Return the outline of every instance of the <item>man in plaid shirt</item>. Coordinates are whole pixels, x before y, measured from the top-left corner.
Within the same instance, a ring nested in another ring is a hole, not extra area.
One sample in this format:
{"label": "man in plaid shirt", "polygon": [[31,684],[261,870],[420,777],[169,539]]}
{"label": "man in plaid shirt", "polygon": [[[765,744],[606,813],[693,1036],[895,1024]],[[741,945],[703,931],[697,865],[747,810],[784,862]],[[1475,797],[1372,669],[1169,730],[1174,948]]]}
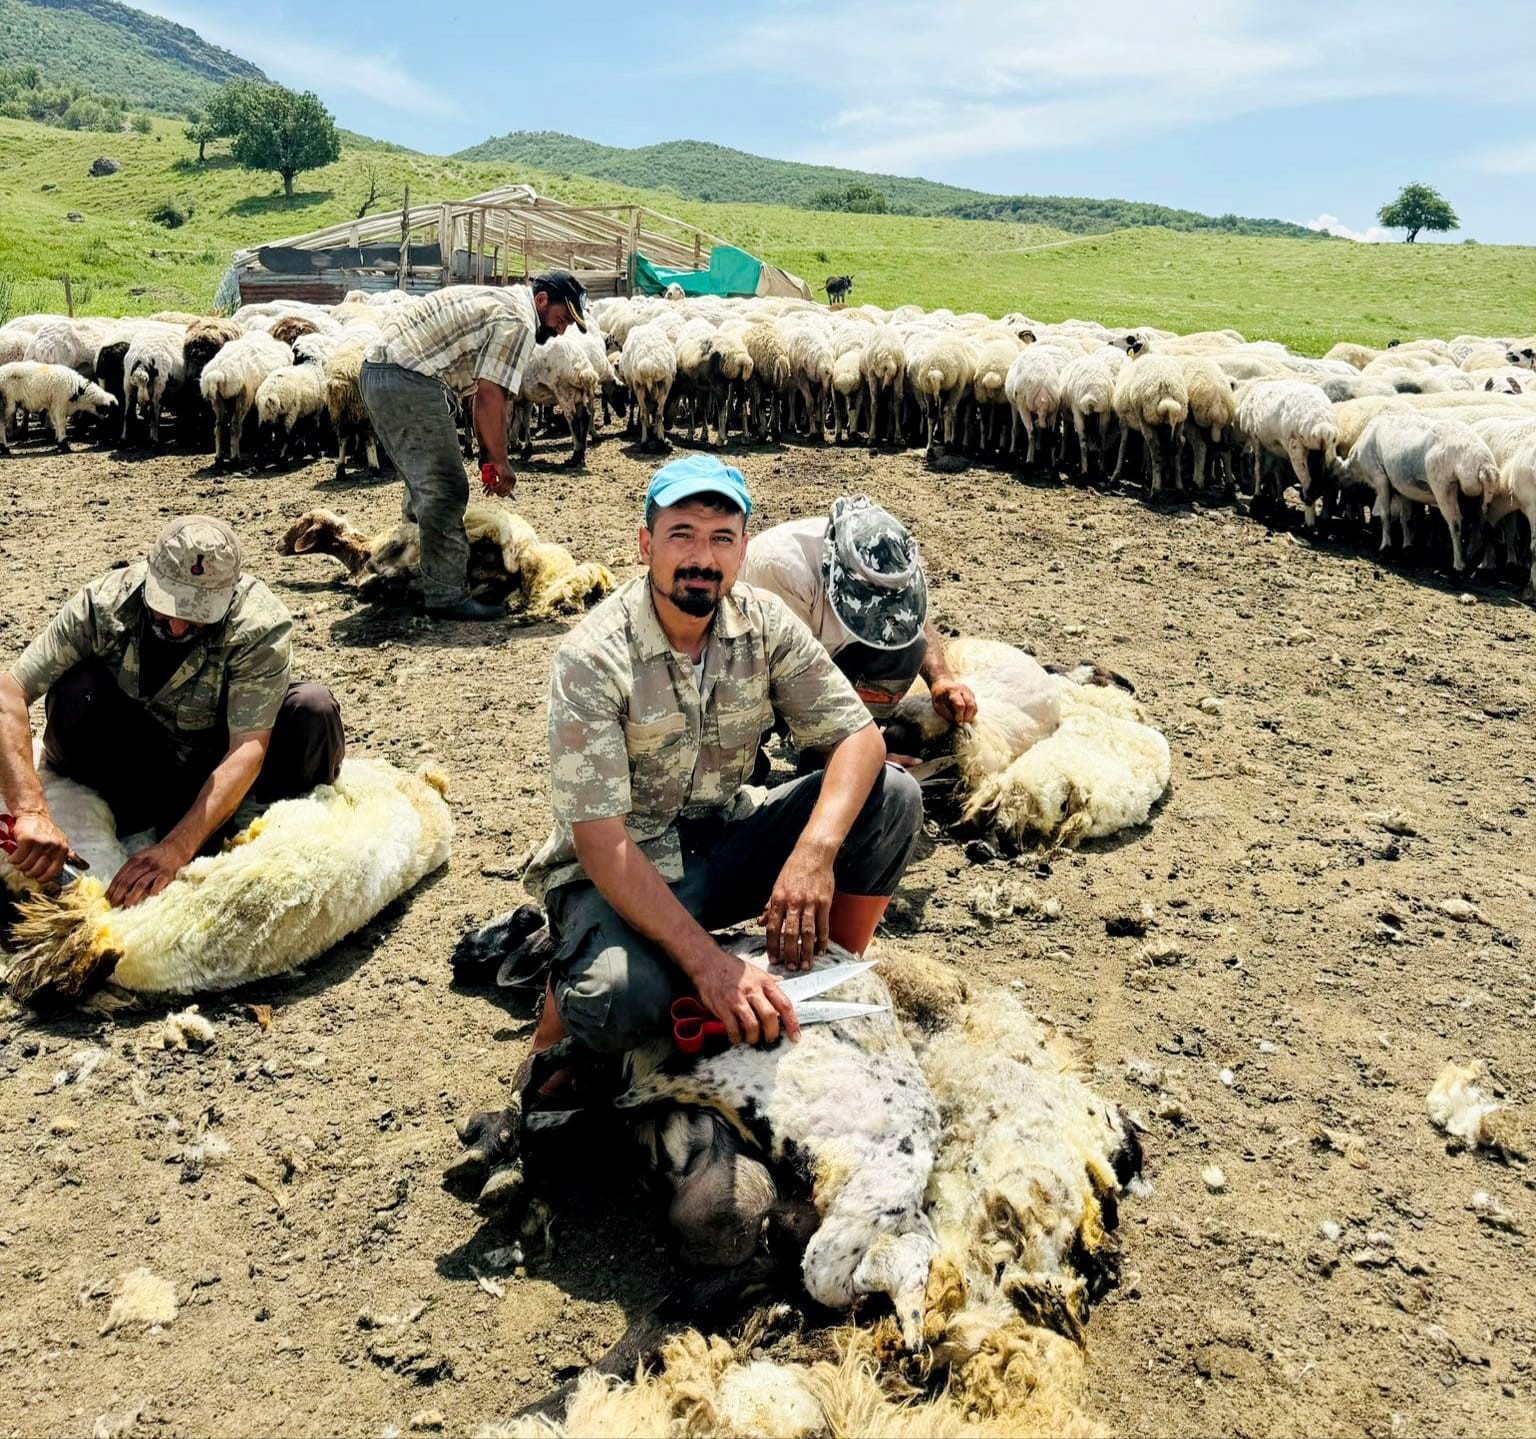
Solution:
{"label": "man in plaid shirt", "polygon": [[389,314],[361,369],[360,390],[374,429],[406,483],[405,517],[420,524],[423,587],[428,614],[444,619],[486,620],[504,617],[506,607],[478,602],[469,595],[467,579],[469,545],[462,522],[470,491],[456,431],[460,396],[472,394],[475,427],[495,472],[493,494],[511,495],[516,480],[507,456],[507,400],[519,390],[524,367],[535,343],[564,332],[569,323],[585,331],[584,289],[568,272],[556,271],[522,287],[451,286],[421,297]]}

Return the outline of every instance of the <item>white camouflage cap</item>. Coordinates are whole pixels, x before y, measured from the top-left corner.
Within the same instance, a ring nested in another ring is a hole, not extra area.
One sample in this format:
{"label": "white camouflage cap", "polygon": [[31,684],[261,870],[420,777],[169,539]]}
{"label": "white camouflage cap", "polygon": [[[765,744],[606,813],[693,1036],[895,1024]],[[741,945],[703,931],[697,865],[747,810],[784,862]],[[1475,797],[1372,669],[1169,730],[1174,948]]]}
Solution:
{"label": "white camouflage cap", "polygon": [[241,549],[233,529],[222,520],[193,514],[173,520],[150,547],[144,591],[146,603],[156,612],[192,623],[211,624],[222,620],[229,610],[241,572]]}

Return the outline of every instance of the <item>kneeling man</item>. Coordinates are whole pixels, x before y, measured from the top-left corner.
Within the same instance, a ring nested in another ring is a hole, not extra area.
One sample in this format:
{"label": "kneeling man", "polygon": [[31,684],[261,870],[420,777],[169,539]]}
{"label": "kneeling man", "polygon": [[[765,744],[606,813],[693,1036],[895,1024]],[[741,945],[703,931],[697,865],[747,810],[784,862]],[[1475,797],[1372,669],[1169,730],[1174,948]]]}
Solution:
{"label": "kneeling man", "polygon": [[[672,1000],[693,990],[738,1043],[798,1036],[793,1007],[774,975],[726,953],[710,935],[714,929],[761,917],[771,959],[789,969],[807,968],[831,940],[862,953],[908,864],[921,824],[921,791],[909,775],[886,763],[884,742],[859,697],[822,646],[776,596],[735,583],[744,558],[751,501],[743,476],[711,456],[693,455],[662,467],[649,486],[638,547],[648,571],[617,590],[570,634],[553,661],[549,720],[554,831],[523,876],[526,889],[546,905],[556,950],[536,1051],[568,1033],[592,1050],[618,1052],[666,1030]],[[746,788],[762,734],[782,719],[799,745],[828,752],[826,769],[763,795]]]}
{"label": "kneeling man", "polygon": [[75,594],[0,680],[0,789],[15,817],[15,867],[38,883],[55,879],[71,855],[68,839],[52,818],[33,761],[28,708],[46,695],[45,755],[50,768],[99,792],[111,806],[120,835],[155,830],[159,841],[134,856],[110,882],[106,895],[114,905],[131,906],[158,893],[222,831],[248,793],[265,802],[295,797],[336,778],[345,749],[338,704],[321,684],[290,684],[290,615],[262,581],[241,573],[241,549],[232,528],[219,519],[189,515],[175,520],[158,536],[145,561],[110,571]]}

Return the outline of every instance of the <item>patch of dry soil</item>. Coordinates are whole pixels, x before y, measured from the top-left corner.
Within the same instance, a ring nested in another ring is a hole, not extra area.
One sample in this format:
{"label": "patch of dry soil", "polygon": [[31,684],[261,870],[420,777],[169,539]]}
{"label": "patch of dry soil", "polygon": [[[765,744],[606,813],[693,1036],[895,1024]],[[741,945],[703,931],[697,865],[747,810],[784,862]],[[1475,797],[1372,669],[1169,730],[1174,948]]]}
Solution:
{"label": "patch of dry soil", "polygon": [[[868,489],[913,523],[931,566],[936,616],[946,627],[1027,644],[1044,659],[1098,658],[1130,677],[1175,748],[1174,791],[1147,831],[1059,859],[978,864],[934,828],[892,917],[892,937],[1020,992],[1072,1036],[1094,1081],[1144,1119],[1153,1194],[1124,1203],[1125,1281],[1090,1325],[1091,1403],[1112,1430],[1174,1433],[1529,1434],[1536,1411],[1536,1199],[1525,1174],[1447,1147],[1425,1117],[1424,1095],[1447,1058],[1479,1056],[1513,1097],[1536,1097],[1531,976],[1534,772],[1528,674],[1536,616],[1504,595],[1461,604],[1455,591],[1260,527],[1229,511],[1153,511],[1129,496],[1025,485],[991,468],[936,475],[915,456],[794,447],[746,456],[761,525],[824,509],[838,492]],[[413,1421],[463,1433],[536,1397],[603,1351],[666,1278],[659,1228],[628,1181],[594,1179],[585,1202],[559,1217],[553,1258],[527,1275],[495,1274],[486,1254],[509,1240],[440,1188],[457,1114],[501,1101],[531,1027],[487,992],[451,989],[446,957],[462,927],[520,901],[514,866],[546,830],[544,687],[561,625],[439,628],[355,605],[333,561],[278,559],[272,546],[295,513],[322,501],[375,528],[398,513],[398,483],[333,484],[327,467],[215,480],[198,457],[29,454],[0,463],[0,661],[8,661],[84,579],[138,554],[168,517],[192,509],[224,514],[297,618],[297,669],[337,691],[354,749],[448,770],[459,839],[450,867],[302,977],[203,1001],[219,1037],[201,1054],[161,1048],[161,1014],[39,1022],[11,1010],[0,1029],[0,1432],[171,1434],[367,1434]],[[526,470],[518,505],[543,535],[627,568],[649,462],[608,437],[579,476],[556,470],[552,445]],[[121,1278],[142,1267],[174,1284],[180,1312],[169,1327],[103,1329]],[[1004,880],[1060,900],[1059,919],[978,919],[971,892]],[[1475,1190],[1492,1190],[1527,1233],[1491,1229],[1467,1208]],[[201,1127],[230,1147],[199,1165],[182,1153]],[[1323,1127],[1360,1138],[1351,1156],[1313,1138]],[[106,1057],[71,1083],[71,1057],[95,1046]],[[1114,921],[1146,912],[1147,934],[1113,937]],[[1436,904],[1465,895],[1479,918],[1447,918]],[[1210,1193],[1199,1175],[1214,1163],[1227,1189]],[[273,1006],[269,1033],[252,1019],[251,1002]]]}

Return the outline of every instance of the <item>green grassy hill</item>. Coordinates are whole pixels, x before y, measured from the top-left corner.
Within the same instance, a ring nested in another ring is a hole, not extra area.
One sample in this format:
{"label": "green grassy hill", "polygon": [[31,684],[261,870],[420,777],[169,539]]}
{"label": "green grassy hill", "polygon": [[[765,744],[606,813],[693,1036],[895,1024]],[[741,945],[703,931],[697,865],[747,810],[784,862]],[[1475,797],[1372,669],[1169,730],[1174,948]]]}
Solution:
{"label": "green grassy hill", "polygon": [[1136,226],[1273,235],[1319,240],[1317,233],[1288,222],[1235,216],[1210,217],[1196,212],[1139,202],[1028,195],[1000,196],[921,179],[777,160],[690,139],[631,149],[610,147],[556,132],[521,132],[493,138],[457,153],[459,159],[530,165],[547,171],[596,177],[642,188],[667,189],[692,200],[804,206],[818,190],[846,188],[851,183],[868,184],[884,195],[894,212],[1051,225],[1077,234],[1096,234]]}
{"label": "green grassy hill", "polygon": [[250,63],[206,41],[186,27],[109,0],[0,0],[0,64],[38,64],[50,80],[77,82],[93,90],[123,97],[132,105],[179,113],[200,103],[214,86],[232,78],[265,79],[263,72]]}
{"label": "green grassy hill", "polygon": [[[347,143],[338,164],[300,176],[295,203],[285,207],[277,177],[243,171],[221,158],[200,169],[178,122],[157,122],[152,134],[92,135],[0,119],[0,316],[63,307],[62,272],[73,276],[78,310],[99,313],[146,313],[163,308],[207,308],[233,250],[352,218],[368,188],[369,166],[378,172],[383,209],[396,205],[407,182],[414,200],[458,198],[517,179],[554,198],[578,203],[648,203],[820,283],[828,273],[856,275],[855,301],[1026,313],[1045,322],[1078,316],[1116,325],[1149,322],[1183,330],[1228,326],[1318,354],[1340,338],[1380,343],[1399,335],[1524,332],[1530,327],[1518,298],[1536,289],[1536,247],[1297,244],[1289,240],[1134,229],[1103,236],[1071,236],[1047,227],[945,218],[855,215],[746,204],[705,204],[583,177],[564,178],[523,166],[478,163]],[[194,213],[183,227],[170,231],[148,220],[149,210],[165,199],[191,201]],[[119,174],[93,180],[87,173],[92,158],[104,152],[122,162]]]}

